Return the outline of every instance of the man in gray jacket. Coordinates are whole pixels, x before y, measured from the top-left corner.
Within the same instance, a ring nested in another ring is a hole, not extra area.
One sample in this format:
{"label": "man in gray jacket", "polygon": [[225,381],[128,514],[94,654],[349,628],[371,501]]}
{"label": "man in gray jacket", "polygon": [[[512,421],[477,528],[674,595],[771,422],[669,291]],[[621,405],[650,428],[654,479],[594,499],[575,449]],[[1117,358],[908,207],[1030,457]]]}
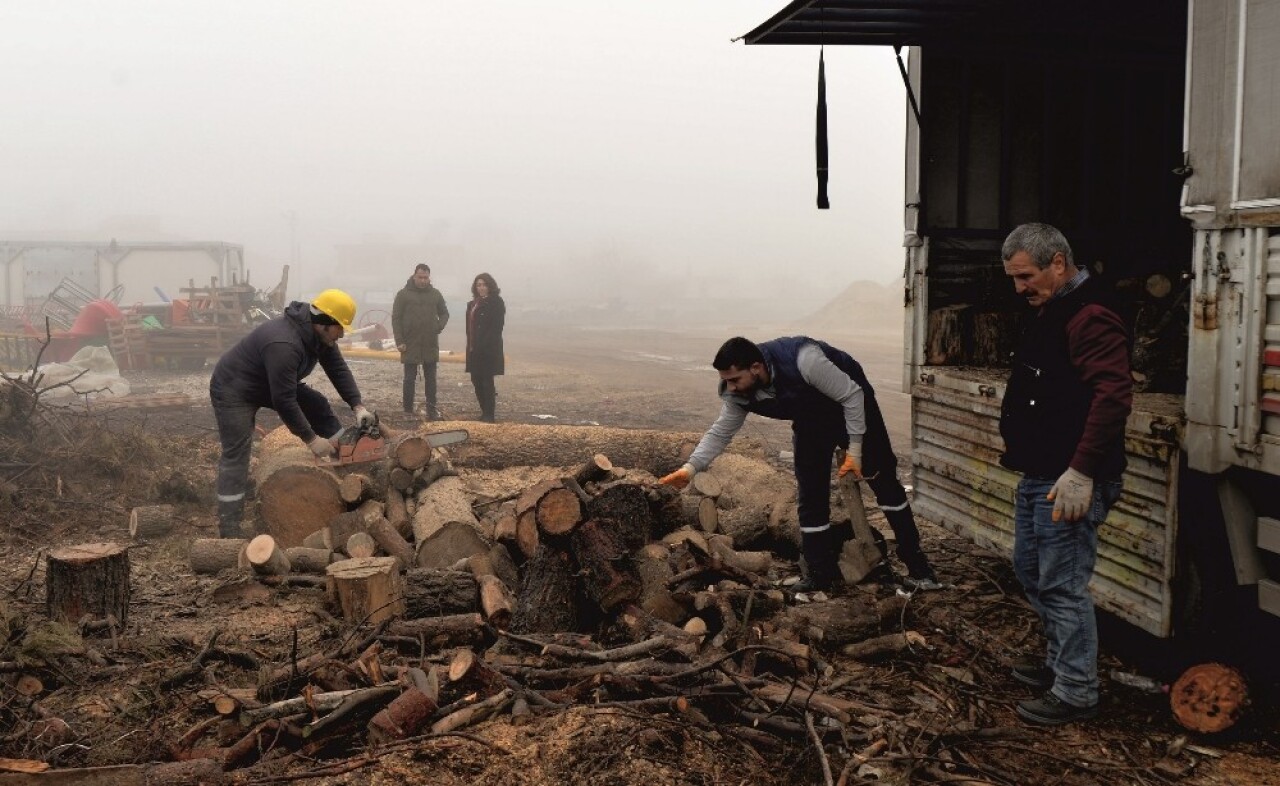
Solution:
{"label": "man in gray jacket", "polygon": [[402,396],[403,410],[408,413],[413,413],[417,372],[419,365],[423,370],[427,418],[437,421],[441,416],[437,406],[437,368],[439,357],[439,336],[449,320],[449,313],[443,295],[431,285],[429,265],[419,263],[404,288],[396,294],[392,312],[392,332],[404,369]]}

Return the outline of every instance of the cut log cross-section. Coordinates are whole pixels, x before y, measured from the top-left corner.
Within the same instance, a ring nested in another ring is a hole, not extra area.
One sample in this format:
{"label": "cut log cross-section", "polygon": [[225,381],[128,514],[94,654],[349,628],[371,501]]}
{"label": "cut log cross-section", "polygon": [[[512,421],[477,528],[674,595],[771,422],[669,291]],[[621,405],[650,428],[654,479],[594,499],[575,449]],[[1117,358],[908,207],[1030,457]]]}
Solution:
{"label": "cut log cross-section", "polygon": [[392,451],[396,464],[403,469],[413,472],[424,467],[432,460],[432,449],[424,435],[408,433],[398,439]]}
{"label": "cut log cross-section", "polygon": [[245,552],[249,564],[255,573],[262,575],[281,575],[289,573],[292,569],[290,561],[283,548],[279,546],[272,536],[263,534],[256,537],[249,542]]}
{"label": "cut log cross-section", "polygon": [[589,483],[603,480],[609,476],[614,467],[609,458],[603,454],[596,454],[581,467],[577,470],[573,476],[576,482],[583,486]]}
{"label": "cut log cross-section", "polygon": [[403,587],[394,557],[367,557],[345,560],[331,564],[327,570],[345,620],[354,623],[368,622],[375,623],[404,613]]}
{"label": "cut log cross-section", "polygon": [[369,740],[374,746],[416,735],[438,708],[436,702],[415,686],[406,686],[404,691],[386,707],[373,716],[368,725]]}
{"label": "cut log cross-section", "polygon": [[368,498],[373,493],[373,482],[368,475],[361,473],[351,473],[341,479],[339,485],[340,496],[344,502],[350,505],[356,505]]}
{"label": "cut log cross-section", "polygon": [[175,522],[173,505],[166,505],[141,506],[133,508],[130,514],[129,531],[131,537],[135,539],[148,540],[164,537],[172,531]]}
{"label": "cut log cross-section", "polygon": [[46,601],[48,617],[75,625],[85,616],[101,619],[113,618],[120,627],[126,623],[130,596],[130,563],[127,549],[115,543],[91,543],[56,549],[48,553],[46,560]]}
{"label": "cut log cross-section", "polygon": [[447,568],[475,554],[487,553],[493,543],[485,535],[471,508],[470,498],[458,476],[444,477],[420,492],[418,511],[414,514],[413,527],[417,548],[416,562],[419,567]]}
{"label": "cut log cross-section", "polygon": [[245,539],[198,539],[192,541],[189,553],[189,561],[193,572],[197,574],[215,574],[227,568],[247,567],[247,562],[243,556],[249,541]]}
{"label": "cut log cross-section", "polygon": [[497,629],[504,630],[509,627],[512,616],[514,604],[510,591],[500,579],[493,575],[480,575],[475,577],[479,585],[481,606],[487,620]]}
{"label": "cut log cross-section", "polygon": [[583,519],[583,509],[581,501],[576,493],[563,486],[555,486],[548,489],[538,500],[535,507],[535,518],[540,532],[552,537],[564,535],[572,531]]}
{"label": "cut log cross-section", "polygon": [[253,475],[257,491],[258,515],[262,531],[273,536],[281,548],[301,545],[305,537],[347,508],[340,495],[338,477],[327,469],[316,465],[314,455],[305,445],[281,426],[262,440],[260,458]]}

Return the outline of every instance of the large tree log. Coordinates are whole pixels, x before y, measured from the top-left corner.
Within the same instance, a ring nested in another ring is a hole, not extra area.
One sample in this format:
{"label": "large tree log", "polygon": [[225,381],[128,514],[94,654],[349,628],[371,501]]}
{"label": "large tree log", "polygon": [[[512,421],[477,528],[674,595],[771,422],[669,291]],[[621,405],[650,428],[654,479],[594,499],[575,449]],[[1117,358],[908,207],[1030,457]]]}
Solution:
{"label": "large tree log", "polygon": [[611,486],[592,498],[589,507],[589,516],[600,525],[607,528],[619,538],[626,549],[632,551],[640,548],[655,539],[653,516],[643,488],[635,484],[626,483]]}
{"label": "large tree log", "polygon": [[262,531],[273,536],[282,547],[299,546],[306,536],[346,509],[339,492],[339,480],[333,472],[317,465],[311,450],[282,426],[268,434],[261,444],[259,461],[253,471],[257,495],[257,513]]}
{"label": "large tree log", "polygon": [[732,539],[733,547],[739,550],[759,549],[771,546],[773,538],[769,528],[770,511],[753,505],[741,505],[730,510],[722,510],[717,513],[718,532]]}
{"label": "large tree log", "polygon": [[[577,466],[584,455],[602,453],[608,456],[613,466],[641,469],[658,477],[673,471],[682,464],[681,449],[685,442],[696,443],[702,435],[696,433],[622,429],[593,426],[545,426],[501,423],[496,425],[467,423],[470,440],[453,448],[455,464],[483,469],[502,469],[512,466]],[[735,452],[763,453],[759,443],[740,438],[732,445]],[[434,423],[432,427],[449,428],[454,424]]]}
{"label": "large tree log", "polygon": [[402,614],[405,608],[403,587],[395,558],[389,557],[368,557],[359,559],[349,559],[331,564],[327,570],[345,619],[354,623],[366,621],[375,623]]}
{"label": "large tree log", "polygon": [[517,633],[552,633],[578,630],[579,611],[573,567],[567,554],[543,545],[524,566],[524,577],[519,591],[510,629]]}
{"label": "large tree log", "polygon": [[485,626],[482,616],[478,613],[467,613],[441,617],[398,620],[392,622],[387,629],[387,635],[417,639],[420,636],[430,644],[440,645],[446,643],[453,645],[460,645],[473,642],[483,637]]}
{"label": "large tree log", "polygon": [[197,574],[215,574],[225,569],[239,567],[247,567],[247,562],[243,561],[243,553],[249,541],[245,539],[206,539],[198,538],[192,541],[189,553],[189,561],[193,572]]}
{"label": "large tree log", "polygon": [[575,529],[570,538],[572,552],[579,567],[584,591],[593,600],[606,612],[637,600],[640,592],[640,582],[629,559],[629,551],[620,537],[609,528],[593,520],[588,520]]}
{"label": "large tree log", "polygon": [[130,597],[130,563],[127,549],[117,544],[109,543],[89,543],[52,550],[46,557],[46,606],[50,619],[76,625],[85,615],[102,620],[112,616],[121,628],[126,624]]}
{"label": "large tree log", "polygon": [[131,538],[145,540],[157,539],[166,536],[172,531],[175,522],[173,505],[166,505],[139,506],[132,509],[130,516],[129,531]]}
{"label": "large tree log", "polygon": [[484,535],[471,507],[471,502],[463,487],[462,481],[456,477],[445,477],[420,492],[418,509],[412,522],[417,548],[416,560],[419,567],[446,568],[473,555],[487,552],[493,543]]}
{"label": "large tree log", "polygon": [[403,584],[405,616],[409,618],[434,617],[478,611],[480,607],[477,581],[471,572],[439,569],[414,568],[405,572]]}

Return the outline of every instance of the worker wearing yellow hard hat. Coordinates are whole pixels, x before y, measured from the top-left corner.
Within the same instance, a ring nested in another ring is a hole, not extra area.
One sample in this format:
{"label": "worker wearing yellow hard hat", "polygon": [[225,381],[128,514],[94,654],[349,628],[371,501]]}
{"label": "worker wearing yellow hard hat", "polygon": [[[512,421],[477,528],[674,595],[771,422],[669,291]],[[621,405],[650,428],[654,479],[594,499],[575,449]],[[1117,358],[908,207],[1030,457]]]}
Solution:
{"label": "worker wearing yellow hard hat", "polygon": [[353,297],[339,289],[327,289],[308,302],[293,301],[282,315],[259,325],[220,358],[211,377],[210,392],[222,449],[216,483],[219,531],[222,537],[240,537],[256,413],[261,408],[272,408],[293,434],[302,439],[319,459],[333,456],[334,448],[329,439],[343,429],[326,396],[302,382],[319,364],[344,402],[351,407],[359,425],[375,424],[377,417],[362,404],[360,391],[336,343],[354,323],[357,309]]}

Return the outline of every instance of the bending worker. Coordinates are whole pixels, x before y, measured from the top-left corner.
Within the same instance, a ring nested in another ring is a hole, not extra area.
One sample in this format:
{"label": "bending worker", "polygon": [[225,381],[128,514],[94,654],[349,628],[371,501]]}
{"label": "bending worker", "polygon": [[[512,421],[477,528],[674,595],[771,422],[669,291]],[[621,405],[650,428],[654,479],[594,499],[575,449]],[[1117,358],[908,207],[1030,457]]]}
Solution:
{"label": "bending worker", "polygon": [[317,457],[328,458],[336,451],[329,439],[342,429],[326,397],[302,382],[319,363],[343,400],[351,407],[360,425],[372,424],[376,417],[362,405],[359,389],[336,344],[353,322],[356,311],[355,301],[344,291],[331,289],[321,292],[312,303],[291,302],[284,315],[261,324],[225,353],[216,365],[209,385],[222,450],[216,482],[219,530],[221,537],[240,537],[256,412],[260,408],[273,408],[290,431],[306,443]]}
{"label": "bending worker", "polygon": [[659,481],[680,489],[724,451],[750,412],[792,422],[795,472],[798,488],[798,514],[806,576],[795,590],[810,591],[830,588],[837,577],[837,558],[842,545],[831,531],[829,516],[832,457],[836,447],[848,448],[838,474],[852,472],[861,479],[865,465],[868,481],[897,539],[897,554],[908,569],[907,585],[917,589],[936,589],[940,587],[920,544],[920,537],[904,489],[896,475],[897,462],[873,390],[859,364],[850,355],[823,342],[802,336],[775,339],[758,345],[742,337],[731,338],[720,348],[712,363],[720,375],[721,412],[682,468]]}

